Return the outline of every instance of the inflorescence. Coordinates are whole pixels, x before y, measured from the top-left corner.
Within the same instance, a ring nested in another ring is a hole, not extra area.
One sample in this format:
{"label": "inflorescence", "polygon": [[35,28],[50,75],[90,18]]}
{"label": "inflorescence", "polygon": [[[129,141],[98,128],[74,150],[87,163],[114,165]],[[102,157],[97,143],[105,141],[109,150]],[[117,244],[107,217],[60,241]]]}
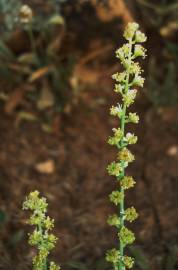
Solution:
{"label": "inflorescence", "polygon": [[47,207],[48,205],[46,201],[46,198],[40,198],[39,195],[39,191],[35,191],[30,193],[23,204],[23,209],[26,210],[30,210],[32,211],[32,215],[30,217],[28,221],[29,224],[35,226],[35,228],[33,232],[29,234],[29,243],[31,246],[35,246],[38,250],[38,255],[33,258],[33,269],[36,270],[58,270],[61,268],[54,263],[55,262],[48,262],[47,258],[50,252],[55,246],[57,239],[53,233],[49,232],[53,229],[54,225],[54,220],[47,216]]}
{"label": "inflorescence", "polygon": [[137,124],[139,121],[139,117],[136,112],[127,112],[127,109],[134,103],[137,93],[137,89],[134,87],[143,87],[144,81],[141,68],[138,62],[134,61],[139,57],[145,58],[146,54],[146,49],[138,43],[143,43],[147,39],[144,33],[140,32],[138,23],[129,23],[124,32],[124,37],[128,42],[116,51],[116,56],[120,61],[123,67],[124,71],[114,74],[112,77],[116,82],[114,91],[122,96],[122,104],[117,104],[116,106],[112,106],[110,110],[110,115],[120,118],[120,127],[113,129],[113,135],[108,139],[108,143],[117,147],[119,151],[116,160],[110,163],[107,168],[109,175],[116,177],[118,188],[109,195],[109,198],[112,203],[119,207],[119,215],[115,214],[109,216],[108,220],[108,224],[117,228],[119,240],[119,249],[114,248],[108,251],[106,255],[106,260],[112,263],[115,270],[120,270],[131,269],[134,264],[134,259],[128,256],[124,255],[124,248],[128,245],[133,243],[135,239],[134,233],[125,226],[125,221],[132,222],[139,216],[136,210],[133,206],[129,208],[125,209],[125,190],[132,188],[135,184],[135,181],[132,176],[125,175],[125,170],[129,163],[133,162],[135,158],[134,156],[128,148],[128,146],[136,143],[138,138],[134,134],[125,132],[125,125],[128,123],[132,123]]}

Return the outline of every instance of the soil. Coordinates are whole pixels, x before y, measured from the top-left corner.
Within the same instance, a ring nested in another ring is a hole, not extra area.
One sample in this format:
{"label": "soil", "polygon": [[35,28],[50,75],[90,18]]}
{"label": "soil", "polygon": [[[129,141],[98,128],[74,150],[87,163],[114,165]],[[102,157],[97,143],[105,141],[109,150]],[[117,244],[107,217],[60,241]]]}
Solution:
{"label": "soil", "polygon": [[[1,252],[4,254],[0,269],[28,269],[33,252],[26,245],[26,234],[29,228],[24,226],[27,216],[21,209],[22,203],[26,195],[32,190],[38,189],[49,200],[49,214],[55,218],[55,231],[59,238],[54,256],[57,262],[63,265],[64,270],[68,268],[67,263],[78,262],[79,260],[93,269],[97,269],[96,264],[104,255],[105,251],[114,244],[115,232],[106,223],[107,216],[114,210],[108,200],[108,194],[113,190],[115,183],[107,174],[105,169],[108,161],[112,161],[116,152],[106,144],[106,140],[113,126],[117,126],[117,122],[108,115],[109,105],[113,103],[115,99],[112,93],[111,81],[106,79],[101,81],[100,89],[87,91],[84,96],[84,101],[67,116],[63,116],[58,127],[59,131],[51,135],[42,132],[38,125],[27,123],[22,124],[18,129],[14,127],[13,120],[1,111],[1,149],[0,153],[1,175],[1,208],[7,213],[7,220],[3,228]],[[178,223],[177,213],[178,209],[177,198],[178,187],[177,174],[178,151],[177,138],[178,131],[177,126],[178,119],[164,120],[152,107],[142,94],[134,108],[140,112],[141,120],[140,124],[134,128],[139,138],[139,143],[132,148],[136,156],[136,160],[129,170],[137,181],[136,188],[128,192],[127,199],[128,205],[134,205],[138,210],[140,216],[137,222],[133,226],[137,236],[137,245],[151,261],[150,269],[163,269],[171,248],[175,245],[178,239],[177,227]],[[55,166],[51,173],[40,173],[36,168],[36,164],[49,160],[54,162]],[[130,125],[129,130],[134,129]]]}

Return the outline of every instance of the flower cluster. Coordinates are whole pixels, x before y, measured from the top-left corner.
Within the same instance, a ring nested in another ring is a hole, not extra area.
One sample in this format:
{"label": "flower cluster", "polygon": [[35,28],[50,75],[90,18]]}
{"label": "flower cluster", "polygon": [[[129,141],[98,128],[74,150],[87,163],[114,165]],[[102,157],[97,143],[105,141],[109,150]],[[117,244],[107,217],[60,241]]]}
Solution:
{"label": "flower cluster", "polygon": [[145,58],[146,54],[146,50],[140,43],[146,42],[146,37],[139,29],[139,25],[136,23],[129,23],[124,32],[124,36],[127,41],[128,42],[116,51],[116,56],[120,61],[123,67],[123,71],[120,73],[115,73],[112,77],[116,82],[114,90],[117,94],[121,95],[122,104],[117,104],[111,107],[110,114],[120,119],[120,127],[113,129],[113,136],[109,136],[108,143],[115,146],[119,149],[117,156],[117,160],[109,164],[107,168],[109,175],[115,176],[119,185],[118,189],[113,191],[109,196],[111,202],[117,206],[119,206],[119,215],[114,214],[109,216],[107,221],[109,225],[114,226],[118,229],[118,234],[120,246],[119,250],[115,249],[109,250],[106,255],[106,260],[114,265],[114,269],[123,270],[132,268],[134,264],[134,259],[128,256],[124,255],[124,250],[126,246],[133,243],[135,239],[134,233],[125,226],[125,221],[129,222],[133,222],[138,216],[136,209],[132,206],[126,209],[124,208],[125,192],[128,189],[132,188],[136,183],[132,176],[125,175],[125,170],[129,163],[133,162],[135,158],[131,151],[127,147],[137,142],[137,136],[129,132],[125,134],[125,125],[128,123],[132,123],[137,124],[139,121],[139,117],[136,112],[128,112],[128,108],[134,103],[137,93],[137,87],[143,87],[144,79],[142,76],[142,70],[138,62],[134,61],[139,57]]}
{"label": "flower cluster", "polygon": [[23,5],[20,10],[19,14],[20,22],[23,24],[27,24],[31,22],[33,18],[33,12],[31,8],[27,5]]}
{"label": "flower cluster", "polygon": [[47,207],[48,205],[45,198],[40,198],[39,195],[39,191],[35,191],[30,193],[23,204],[23,209],[25,210],[29,210],[33,211],[28,221],[29,224],[35,226],[35,227],[34,231],[30,234],[29,235],[29,244],[32,246],[36,246],[39,252],[33,259],[33,269],[36,270],[42,270],[46,269],[53,270],[58,270],[61,268],[58,266],[53,262],[48,263],[47,258],[50,252],[55,246],[57,239],[50,231],[53,229],[54,225],[54,220],[47,216]]}

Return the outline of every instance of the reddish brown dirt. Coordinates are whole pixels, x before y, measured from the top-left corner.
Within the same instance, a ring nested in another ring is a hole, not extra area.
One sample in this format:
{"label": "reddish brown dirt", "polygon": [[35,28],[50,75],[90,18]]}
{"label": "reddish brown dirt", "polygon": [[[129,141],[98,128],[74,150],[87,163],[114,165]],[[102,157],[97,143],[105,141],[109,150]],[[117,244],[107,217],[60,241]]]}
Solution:
{"label": "reddish brown dirt", "polygon": [[[56,261],[62,264],[64,269],[73,268],[66,265],[66,262],[82,262],[91,268],[96,269],[107,248],[115,244],[115,232],[106,223],[107,215],[113,211],[107,197],[109,193],[115,186],[114,180],[108,176],[105,169],[108,162],[112,161],[116,155],[114,149],[106,144],[106,140],[111,131],[112,127],[117,126],[117,122],[108,115],[109,106],[116,98],[112,93],[111,81],[102,78],[99,89],[86,92],[83,96],[83,101],[67,116],[63,116],[59,125],[59,132],[50,135],[42,132],[38,125],[31,123],[24,123],[18,128],[14,128],[13,119],[8,117],[1,112],[0,180],[1,190],[1,208],[5,210],[8,216],[8,220],[2,228],[1,251],[0,269],[16,269],[20,270],[31,269],[30,262],[34,253],[26,244],[26,234],[30,229],[24,225],[27,214],[21,210],[22,203],[26,195],[32,190],[37,189],[48,199],[50,215],[55,218],[55,231],[59,238],[54,256]],[[130,126],[129,130],[135,130],[139,137],[139,143],[132,148],[136,156],[136,160],[128,171],[137,179],[136,188],[128,192],[126,204],[135,206],[138,210],[140,217],[133,227],[137,236],[137,244],[145,253],[150,260],[150,269],[154,270],[163,269],[170,249],[178,240],[178,219],[177,215],[178,207],[177,199],[178,187],[178,175],[177,164],[178,160],[177,129],[178,118],[176,117],[166,120],[151,107],[144,97],[140,96],[135,108],[141,114],[141,122],[137,127]],[[36,164],[48,160],[54,160],[56,169],[50,175],[37,172],[35,168]],[[25,232],[20,241],[12,245],[13,236],[20,231]]]}

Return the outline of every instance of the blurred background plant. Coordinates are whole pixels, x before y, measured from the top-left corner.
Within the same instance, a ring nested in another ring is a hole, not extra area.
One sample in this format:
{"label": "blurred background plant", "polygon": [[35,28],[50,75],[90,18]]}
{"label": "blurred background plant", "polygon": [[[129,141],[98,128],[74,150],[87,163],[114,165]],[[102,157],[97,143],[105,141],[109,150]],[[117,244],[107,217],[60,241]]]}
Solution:
{"label": "blurred background plant", "polygon": [[[47,120],[49,113],[62,112],[66,106],[70,104],[74,93],[69,81],[74,67],[74,57],[69,54],[60,53],[61,44],[62,44],[65,32],[65,21],[60,10],[60,6],[66,0],[50,0],[43,3],[38,1],[38,5],[32,4],[29,6],[25,4],[25,1],[13,0],[6,1],[2,0],[0,4],[1,18],[1,29],[2,37],[0,41],[0,76],[6,83],[6,91],[1,91],[0,96],[1,100],[5,101],[5,111],[10,114],[22,104],[26,109],[25,101],[37,110],[43,112],[42,117]],[[38,119],[30,112],[28,107],[26,111],[18,115],[27,120],[32,120],[36,121]]]}
{"label": "blurred background plant", "polygon": [[[178,46],[177,42],[178,24],[178,4],[176,0],[161,0],[157,1],[137,0],[135,1],[125,0],[126,4],[130,8],[137,18],[141,20],[146,27],[147,27],[148,31],[154,31],[154,40],[151,40],[149,45],[151,49],[151,55],[148,61],[148,80],[146,94],[150,100],[156,107],[169,106],[176,105],[178,101],[178,76],[177,78],[178,62],[177,54]],[[161,65],[159,64],[161,60]]]}

